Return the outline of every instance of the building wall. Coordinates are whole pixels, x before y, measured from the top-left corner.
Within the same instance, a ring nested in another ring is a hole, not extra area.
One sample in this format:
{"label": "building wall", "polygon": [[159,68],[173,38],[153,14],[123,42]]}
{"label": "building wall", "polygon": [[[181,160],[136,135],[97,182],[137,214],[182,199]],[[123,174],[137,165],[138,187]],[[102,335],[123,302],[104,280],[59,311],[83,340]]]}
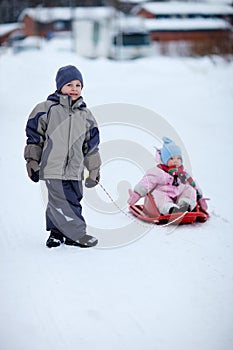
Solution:
{"label": "building wall", "polygon": [[33,21],[35,20],[26,15],[24,18],[23,23],[24,23],[23,32],[26,36],[42,36],[47,37],[50,32],[66,31],[70,31],[71,29],[71,25],[70,21],[62,21],[64,22],[60,29],[59,28],[58,26],[56,29],[56,22],[49,22],[44,23]]}
{"label": "building wall", "polygon": [[136,14],[136,15],[141,16],[145,18],[155,18],[156,16],[150,12],[149,12],[142,8],[142,9],[139,10]]}
{"label": "building wall", "polygon": [[26,15],[23,20],[23,24],[24,24],[23,28],[23,32],[25,36],[31,36],[38,35],[35,21],[33,19]]}
{"label": "building wall", "polygon": [[189,56],[193,57],[197,56],[216,55],[222,55],[232,57],[233,53],[233,33],[225,31],[215,30],[217,31],[212,31],[180,32],[155,32],[151,33],[151,37],[155,46],[156,46],[159,53],[166,56],[167,55]]}
{"label": "building wall", "polygon": [[0,45],[1,45],[7,42],[7,41],[11,34],[15,33],[20,29],[15,29],[11,31],[2,35],[0,35]]}
{"label": "building wall", "polygon": [[229,31],[227,30],[198,30],[194,31],[155,31],[151,32],[151,37],[152,41],[166,41],[185,40],[195,40],[199,41],[206,40],[221,40],[229,37]]}

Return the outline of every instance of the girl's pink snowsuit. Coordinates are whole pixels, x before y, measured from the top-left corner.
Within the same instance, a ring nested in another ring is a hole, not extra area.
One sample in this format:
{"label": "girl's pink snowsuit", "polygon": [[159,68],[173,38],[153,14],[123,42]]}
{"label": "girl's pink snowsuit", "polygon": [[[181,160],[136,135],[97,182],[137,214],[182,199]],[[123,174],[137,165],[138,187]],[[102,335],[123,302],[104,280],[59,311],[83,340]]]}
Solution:
{"label": "girl's pink snowsuit", "polygon": [[191,186],[188,182],[183,184],[178,177],[179,186],[172,185],[174,177],[165,171],[157,167],[149,169],[137,185],[135,186],[134,191],[138,193],[142,196],[144,196],[148,193],[151,193],[154,199],[156,205],[161,214],[167,214],[170,208],[174,206],[174,203],[180,205],[186,203],[190,205],[192,211],[196,205],[196,192],[195,188]]}

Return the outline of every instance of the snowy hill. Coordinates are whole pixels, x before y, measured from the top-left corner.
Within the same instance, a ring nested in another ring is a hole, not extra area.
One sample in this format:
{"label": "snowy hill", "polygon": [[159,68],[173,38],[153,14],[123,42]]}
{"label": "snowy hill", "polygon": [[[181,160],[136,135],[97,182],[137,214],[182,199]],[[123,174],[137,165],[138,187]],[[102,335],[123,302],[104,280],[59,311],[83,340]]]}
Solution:
{"label": "snowy hill", "polygon": [[[127,62],[115,62],[104,59],[86,60],[69,51],[70,43],[53,40],[39,51],[28,51],[14,56],[10,51],[0,57],[1,95],[0,105],[1,115],[0,161],[2,185],[1,219],[1,292],[1,345],[4,350],[72,350],[76,349],[87,350],[172,350],[231,350],[233,343],[233,262],[232,210],[233,206],[231,179],[233,168],[231,162],[233,147],[232,131],[233,89],[233,64],[217,58],[183,59],[158,57]],[[23,155],[25,140],[24,130],[28,115],[36,103],[45,99],[55,88],[54,78],[58,67],[68,64],[78,65],[84,76],[84,99],[99,118],[103,145],[102,151],[106,157],[102,170],[101,183],[127,214],[127,187],[133,187],[142,174],[145,164],[137,151],[146,150],[145,162],[153,163],[154,151],[153,146],[158,146],[163,120],[166,125],[165,130],[175,134],[183,142],[192,166],[193,174],[200,184],[206,196],[211,198],[209,205],[210,218],[206,223],[177,227],[142,226],[115,208],[101,188],[85,191],[84,212],[90,231],[95,231],[103,246],[105,238],[113,234],[116,239],[125,229],[128,235],[118,249],[111,239],[107,249],[99,248],[83,250],[72,247],[65,247],[49,250],[44,246],[47,235],[45,230],[43,188],[27,179]],[[133,122],[128,114],[115,116],[114,111],[119,111],[128,104],[138,106],[134,111],[140,111]],[[135,146],[132,163],[128,150],[122,158],[122,148],[125,144],[130,149]],[[154,125],[150,113],[161,116],[158,125]],[[99,205],[90,205],[90,201],[97,196]],[[113,154],[112,159],[107,153],[106,148],[111,147]],[[109,118],[102,115],[100,111],[109,111]]]}

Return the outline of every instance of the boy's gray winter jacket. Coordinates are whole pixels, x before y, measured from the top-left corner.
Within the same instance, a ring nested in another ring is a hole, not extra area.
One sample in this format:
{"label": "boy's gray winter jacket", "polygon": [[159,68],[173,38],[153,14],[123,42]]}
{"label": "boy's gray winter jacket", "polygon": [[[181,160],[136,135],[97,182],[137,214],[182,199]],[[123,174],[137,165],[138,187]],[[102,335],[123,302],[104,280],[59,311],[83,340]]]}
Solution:
{"label": "boy's gray winter jacket", "polygon": [[101,162],[98,150],[99,140],[99,132],[96,121],[90,110],[86,106],[81,96],[72,106],[70,97],[67,95],[63,95],[56,92],[49,96],[47,100],[37,105],[31,113],[26,126],[27,144],[25,148],[24,157],[28,162],[35,161],[39,163],[40,167],[40,179],[82,180],[83,176],[84,166],[88,169],[92,178],[95,179],[98,175]]}

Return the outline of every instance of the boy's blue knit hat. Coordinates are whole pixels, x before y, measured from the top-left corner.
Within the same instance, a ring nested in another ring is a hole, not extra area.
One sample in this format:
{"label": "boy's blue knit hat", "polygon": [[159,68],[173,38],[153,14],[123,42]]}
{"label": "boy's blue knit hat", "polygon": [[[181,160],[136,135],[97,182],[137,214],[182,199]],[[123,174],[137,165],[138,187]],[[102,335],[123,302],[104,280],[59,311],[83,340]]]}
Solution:
{"label": "boy's blue knit hat", "polygon": [[176,145],[174,141],[173,141],[167,137],[163,137],[162,139],[164,143],[162,148],[160,152],[161,154],[161,160],[163,164],[167,165],[169,159],[173,156],[181,156],[182,158],[182,152],[180,147]]}
{"label": "boy's blue knit hat", "polygon": [[83,88],[83,80],[81,72],[74,66],[70,65],[62,67],[58,70],[56,77],[56,81],[57,91],[60,91],[63,86],[69,82],[74,80],[78,80],[82,83],[81,84]]}

